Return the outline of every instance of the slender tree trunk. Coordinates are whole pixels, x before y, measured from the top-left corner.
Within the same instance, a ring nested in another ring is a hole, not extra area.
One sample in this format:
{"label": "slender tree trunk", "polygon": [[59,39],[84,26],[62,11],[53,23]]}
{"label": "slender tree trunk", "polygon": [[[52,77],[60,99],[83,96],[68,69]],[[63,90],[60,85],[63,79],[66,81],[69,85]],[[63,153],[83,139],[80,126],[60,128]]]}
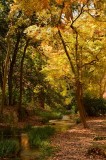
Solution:
{"label": "slender tree trunk", "polygon": [[102,88],[102,84],[101,83],[103,82],[100,82],[99,87],[99,98],[103,98],[103,93]]}
{"label": "slender tree trunk", "polygon": [[80,116],[81,120],[85,129],[86,128],[88,127],[86,122],[85,111],[83,103],[83,99],[82,86],[80,82],[82,74],[81,72],[83,72],[79,69],[81,69],[80,66],[80,62],[81,64],[80,60],[80,56],[78,52],[78,34],[75,28],[75,31],[73,25],[72,28],[74,31],[76,35],[75,51],[76,61],[76,68],[75,68],[71,59],[68,51],[63,37],[60,30],[58,28],[58,33],[60,37],[61,41],[63,45],[64,50],[69,61],[70,65],[71,68],[75,78],[76,82],[76,100]]}
{"label": "slender tree trunk", "polygon": [[44,107],[44,99],[42,98],[40,98],[40,107],[44,109],[45,105]]}
{"label": "slender tree trunk", "polygon": [[83,101],[83,95],[82,80],[82,48],[79,53],[79,49],[78,36],[77,30],[73,28],[74,30],[76,35],[75,50],[76,64],[76,75],[75,73],[76,77],[76,99],[78,108],[80,115],[81,120],[83,124],[84,128],[88,128],[88,126],[86,122],[86,115],[84,106]]}
{"label": "slender tree trunk", "polygon": [[83,102],[82,88],[80,81],[77,81],[76,84],[76,100],[79,112],[81,120],[84,126],[84,128],[88,128],[88,126],[86,122],[86,116]]}
{"label": "slender tree trunk", "polygon": [[2,76],[2,72],[0,70],[0,83],[1,91],[3,86],[3,82],[2,79],[3,81]]}
{"label": "slender tree trunk", "polygon": [[[104,75],[100,80],[98,84],[99,88],[99,98],[103,98],[103,95],[105,91],[106,87],[106,84],[105,77]],[[105,75],[105,73],[103,74]]]}
{"label": "slender tree trunk", "polygon": [[22,116],[22,99],[23,85],[23,68],[25,56],[27,48],[29,43],[29,38],[26,42],[26,46],[25,44],[23,55],[21,60],[20,73],[20,89],[19,102],[18,111],[18,115],[19,121],[21,121],[23,117]]}
{"label": "slender tree trunk", "polygon": [[40,107],[44,109],[45,105],[44,107],[45,100],[44,93],[44,89],[42,87],[39,95],[39,99]]}
{"label": "slender tree trunk", "polygon": [[4,104],[5,98],[5,92],[7,79],[8,69],[9,61],[10,53],[10,49],[11,47],[10,38],[8,34],[7,39],[7,54],[5,59],[4,68],[3,81],[2,94],[2,100],[1,104],[0,113],[1,121],[3,117],[3,115]]}
{"label": "slender tree trunk", "polygon": [[14,51],[11,63],[10,64],[9,74],[8,79],[8,85],[9,99],[9,104],[10,106],[13,105],[13,100],[12,96],[13,92],[13,83],[12,85],[13,80],[13,76],[14,66],[16,61],[16,57],[18,52],[20,40],[21,36],[20,33],[18,33],[17,38],[17,40]]}

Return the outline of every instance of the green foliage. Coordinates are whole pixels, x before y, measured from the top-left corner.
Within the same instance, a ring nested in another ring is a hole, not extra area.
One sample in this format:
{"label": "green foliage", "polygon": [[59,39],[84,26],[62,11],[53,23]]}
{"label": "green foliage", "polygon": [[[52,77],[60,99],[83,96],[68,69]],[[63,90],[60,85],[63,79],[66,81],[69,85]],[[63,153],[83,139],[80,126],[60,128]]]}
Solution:
{"label": "green foliage", "polygon": [[63,102],[64,98],[60,93],[59,88],[56,92],[55,88],[51,87],[50,84],[46,84],[49,85],[48,89],[46,89],[45,96],[45,100],[46,104],[50,106],[52,108],[56,108],[61,105],[63,105]]}
{"label": "green foliage", "polygon": [[48,142],[48,138],[54,134],[55,130],[53,127],[49,126],[44,126],[46,127],[39,127],[33,128],[28,132],[30,147],[33,148],[39,149],[40,153],[40,155],[38,159],[40,160],[44,160],[46,157],[51,156],[54,151],[55,151],[53,147],[51,146],[50,145],[49,140]]}
{"label": "green foliage", "polygon": [[106,101],[100,98],[96,98],[86,97],[84,99],[84,104],[86,112],[88,116],[97,116],[106,114]]}
{"label": "green foliage", "polygon": [[40,127],[32,128],[28,133],[30,146],[33,147],[37,148],[41,147],[44,142],[45,141],[51,136],[54,134],[55,130],[54,128],[49,126],[44,126],[46,127]]}
{"label": "green foliage", "polygon": [[4,140],[0,141],[0,158],[7,157],[13,157],[17,155],[19,153],[20,149],[19,142],[15,140],[9,139],[11,140]]}
{"label": "green foliage", "polygon": [[48,111],[40,109],[36,109],[35,112],[35,114],[41,117],[42,117],[42,122],[46,123],[50,120],[53,119],[51,120],[56,119],[61,119],[62,117],[62,116],[61,112],[52,111]]}
{"label": "green foliage", "polygon": [[53,113],[54,112],[60,115],[60,118],[56,118],[58,119],[62,118],[63,115],[69,115],[71,112],[71,110],[67,109],[67,106],[58,106],[58,107],[53,109]]}
{"label": "green foliage", "polygon": [[71,108],[71,114],[75,114],[76,112],[76,106],[74,104]]}
{"label": "green foliage", "polygon": [[50,156],[55,152],[55,148],[54,148],[51,146],[50,145],[47,141],[45,144],[44,142],[40,149],[41,153],[39,160],[43,160],[49,156]]}

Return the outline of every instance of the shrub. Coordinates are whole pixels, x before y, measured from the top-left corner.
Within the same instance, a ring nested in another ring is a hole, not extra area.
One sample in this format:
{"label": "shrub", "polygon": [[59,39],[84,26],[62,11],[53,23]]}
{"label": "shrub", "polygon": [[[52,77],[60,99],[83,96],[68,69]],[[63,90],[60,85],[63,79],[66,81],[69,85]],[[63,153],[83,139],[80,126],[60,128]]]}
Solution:
{"label": "shrub", "polygon": [[19,152],[20,151],[20,147],[19,142],[15,140],[10,139],[8,140],[1,140],[0,143],[0,158],[8,157],[12,157],[16,156]]}
{"label": "shrub", "polygon": [[86,112],[88,116],[97,116],[106,114],[106,101],[105,100],[101,98],[97,98],[85,97],[84,100],[84,104]]}
{"label": "shrub", "polygon": [[30,146],[33,147],[39,148],[42,144],[43,141],[48,139],[50,136],[54,134],[55,130],[54,128],[49,126],[44,126],[46,127],[40,127],[32,128],[28,133]]}
{"label": "shrub", "polygon": [[52,119],[52,120],[55,119],[61,119],[62,118],[62,114],[59,112],[49,111],[38,109],[36,109],[35,112],[35,114],[41,117],[42,117],[42,121],[43,123],[47,123],[48,121]]}
{"label": "shrub", "polygon": [[56,149],[51,146],[50,145],[47,141],[46,143],[44,142],[43,142],[41,147],[40,150],[41,154],[39,160],[43,160],[47,157],[52,155],[55,151],[55,150]]}

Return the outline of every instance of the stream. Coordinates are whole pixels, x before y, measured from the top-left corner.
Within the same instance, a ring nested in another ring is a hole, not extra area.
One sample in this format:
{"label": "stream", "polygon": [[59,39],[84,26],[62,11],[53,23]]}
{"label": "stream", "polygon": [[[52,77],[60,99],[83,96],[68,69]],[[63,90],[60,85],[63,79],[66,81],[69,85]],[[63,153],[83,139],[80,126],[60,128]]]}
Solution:
{"label": "stream", "polygon": [[[30,149],[28,141],[28,136],[25,132],[24,134],[21,134],[21,145],[22,149],[20,157],[21,157],[21,160],[35,160],[39,159],[36,157],[39,157],[39,152],[36,150],[34,150]],[[74,124],[73,120],[71,120],[69,115],[64,115],[61,120],[51,120],[49,121],[49,125],[50,125],[56,128],[56,131],[63,132],[67,130],[72,127],[75,123]]]}
{"label": "stream", "polygon": [[22,148],[20,155],[21,160],[37,160],[39,156],[39,151],[35,150],[36,149],[31,149],[29,145],[28,137],[27,133],[22,133],[21,136],[21,150]]}
{"label": "stream", "polygon": [[54,126],[56,129],[56,131],[63,132],[67,131],[67,130],[75,125],[75,123],[72,119],[71,120],[69,115],[68,115],[64,115],[61,120],[51,120],[50,119],[49,124]]}
{"label": "stream", "polygon": [[[39,155],[39,151],[35,149],[31,149],[29,145],[29,142],[27,133],[20,133],[19,138],[21,148],[20,157],[19,155],[19,160],[38,160]],[[49,125],[54,126],[52,127],[56,128],[56,131],[63,132],[67,130],[73,126],[74,125],[76,124],[70,119],[70,116],[66,115],[65,114],[61,120],[51,120],[49,121]],[[34,125],[33,127],[35,127]]]}

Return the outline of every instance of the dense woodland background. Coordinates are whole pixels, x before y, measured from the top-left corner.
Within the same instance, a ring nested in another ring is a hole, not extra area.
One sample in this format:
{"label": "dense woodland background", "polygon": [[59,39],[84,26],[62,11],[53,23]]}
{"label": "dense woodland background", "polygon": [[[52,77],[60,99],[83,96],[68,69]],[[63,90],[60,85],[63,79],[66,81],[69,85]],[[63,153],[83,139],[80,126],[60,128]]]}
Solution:
{"label": "dense woodland background", "polygon": [[0,104],[1,102],[0,111],[1,120],[3,120],[4,110],[8,106],[11,113],[13,106],[18,112],[18,120],[21,121],[27,109],[35,109],[39,108],[52,109],[69,109],[75,113],[79,111],[84,127],[87,127],[86,120],[87,115],[95,116],[105,114],[106,112],[106,107],[105,102],[102,98],[106,88],[106,0],[97,1],[99,0],[32,0],[28,1],[26,0],[0,0]]}
{"label": "dense woodland background", "polygon": [[106,0],[24,0],[0,0],[0,159],[12,160],[46,160],[67,160],[71,159],[80,160],[87,160],[91,159],[102,160],[106,160]]}

